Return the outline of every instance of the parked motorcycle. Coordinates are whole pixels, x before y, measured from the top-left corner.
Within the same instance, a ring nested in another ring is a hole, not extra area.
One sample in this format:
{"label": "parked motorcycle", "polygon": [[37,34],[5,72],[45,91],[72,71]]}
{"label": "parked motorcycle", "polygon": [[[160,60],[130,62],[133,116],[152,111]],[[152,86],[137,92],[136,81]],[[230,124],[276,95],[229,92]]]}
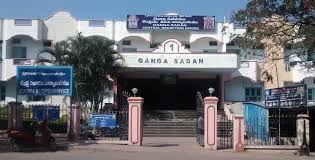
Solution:
{"label": "parked motorcycle", "polygon": [[[52,151],[56,151],[56,141],[54,137],[53,137],[49,128],[48,127],[46,119],[38,124],[34,123],[31,123],[28,129],[18,130],[14,130],[8,129],[7,132],[8,142],[9,146],[12,151],[18,152],[23,150],[23,148],[41,147],[45,147]],[[37,136],[37,133],[41,134],[39,135],[41,136]]]}
{"label": "parked motorcycle", "polygon": [[95,134],[91,129],[90,131],[88,127],[83,125],[84,124],[81,124],[80,129],[80,139],[87,140],[96,140],[95,135]]}

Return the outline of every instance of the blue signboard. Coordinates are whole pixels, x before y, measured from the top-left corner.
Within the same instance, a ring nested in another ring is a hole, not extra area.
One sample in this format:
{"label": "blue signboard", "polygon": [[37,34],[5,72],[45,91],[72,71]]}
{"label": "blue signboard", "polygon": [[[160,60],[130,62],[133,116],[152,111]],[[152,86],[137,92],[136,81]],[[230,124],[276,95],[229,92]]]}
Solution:
{"label": "blue signboard", "polygon": [[[303,85],[296,85],[298,86],[283,87],[281,88],[265,89],[265,104],[267,108],[278,108],[279,105],[282,108],[291,108],[303,106],[305,103],[305,86]],[[280,105],[277,104],[280,102]]]}
{"label": "blue signboard", "polygon": [[22,95],[57,95],[72,96],[72,67],[68,66],[17,66],[17,94]]}
{"label": "blue signboard", "polygon": [[90,114],[89,117],[89,124],[88,122],[89,127],[97,127],[95,128],[104,127],[115,128],[116,124],[116,114]]}
{"label": "blue signboard", "polygon": [[215,17],[213,16],[190,16],[168,15],[158,16],[140,15],[127,15],[127,29],[149,30],[214,30],[215,28]]}
{"label": "blue signboard", "polygon": [[41,121],[46,119],[49,120],[58,120],[59,118],[60,109],[59,106],[33,106],[32,109],[33,116],[32,116],[34,120]]}

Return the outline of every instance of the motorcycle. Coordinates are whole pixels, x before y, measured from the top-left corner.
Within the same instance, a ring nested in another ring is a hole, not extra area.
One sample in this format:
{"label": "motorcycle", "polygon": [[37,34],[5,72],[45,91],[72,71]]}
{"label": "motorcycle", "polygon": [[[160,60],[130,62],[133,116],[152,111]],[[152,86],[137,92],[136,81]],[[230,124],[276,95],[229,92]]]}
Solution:
{"label": "motorcycle", "polygon": [[83,125],[81,125],[80,128],[80,139],[85,140],[90,140],[88,139],[92,140],[96,140],[95,135],[95,133],[93,131],[89,130],[89,128]]}
{"label": "motorcycle", "polygon": [[[43,147],[47,148],[52,151],[56,151],[56,141],[54,137],[52,135],[50,130],[47,125],[47,121],[44,120],[44,121],[39,124],[37,124],[31,123],[29,128],[28,129],[18,130],[10,130],[12,129],[7,130],[8,143],[9,145],[10,150],[15,151],[13,152],[18,152],[23,150],[23,148],[28,148]],[[36,135],[40,133],[40,136]]]}

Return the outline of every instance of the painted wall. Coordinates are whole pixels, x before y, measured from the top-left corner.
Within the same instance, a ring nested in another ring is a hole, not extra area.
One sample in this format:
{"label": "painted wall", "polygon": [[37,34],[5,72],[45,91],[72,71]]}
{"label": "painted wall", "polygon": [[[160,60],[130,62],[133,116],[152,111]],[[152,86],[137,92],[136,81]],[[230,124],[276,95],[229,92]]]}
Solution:
{"label": "painted wall", "polygon": [[233,78],[236,77],[240,77],[240,76],[244,77],[248,77],[249,78],[253,81],[256,82],[261,79],[258,79],[259,76],[257,75],[261,74],[259,72],[260,70],[258,65],[256,61],[242,61],[240,65],[240,68],[236,71],[231,74],[232,79]]}
{"label": "painted wall", "polygon": [[[248,87],[260,87],[264,88],[262,83],[258,82],[255,82],[257,83],[251,81],[247,78],[242,77],[238,77],[225,82],[225,101],[240,101],[244,102],[245,100],[245,88]],[[262,102],[264,99],[264,90],[262,90]]]}
{"label": "painted wall", "polygon": [[[118,48],[120,52],[123,52],[123,48],[137,48],[137,52],[151,52],[155,49],[154,48],[150,48],[150,42],[149,42],[144,39],[140,37],[133,36],[131,37],[127,37],[118,42]],[[122,45],[122,42],[125,40],[129,40],[131,41],[131,45]]]}
{"label": "painted wall", "polygon": [[15,24],[15,20],[13,19],[8,19],[4,20],[6,24],[6,32],[7,36],[5,37],[7,41],[7,39],[9,39],[14,36],[19,35],[26,35],[31,37],[36,40],[38,40],[42,39],[42,26],[43,24],[41,20],[30,20],[32,21],[30,26],[16,26]]}
{"label": "painted wall", "polygon": [[[220,47],[216,46],[210,46],[209,43],[211,41],[216,41],[216,39],[207,37],[203,38],[201,38],[197,40],[192,43],[191,42],[190,49],[188,49],[192,52],[203,52],[205,50],[216,50],[214,51],[218,52],[218,48]],[[221,45],[223,44],[220,44],[218,41],[218,45]]]}
{"label": "painted wall", "polygon": [[47,38],[56,42],[64,40],[68,38],[69,37],[75,36],[78,32],[77,25],[78,27],[76,19],[72,17],[72,15],[68,12],[61,11],[56,13],[51,16],[46,20],[44,22],[48,29],[48,33]]}

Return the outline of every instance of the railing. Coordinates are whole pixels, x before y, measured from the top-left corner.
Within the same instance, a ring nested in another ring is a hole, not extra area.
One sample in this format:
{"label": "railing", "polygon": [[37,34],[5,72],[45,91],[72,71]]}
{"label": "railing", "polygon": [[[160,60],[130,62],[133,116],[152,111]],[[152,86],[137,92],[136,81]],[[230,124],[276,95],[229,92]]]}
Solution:
{"label": "railing", "polygon": [[[67,107],[63,107],[60,105],[49,105],[45,104],[43,105],[23,105],[22,114],[22,128],[26,128],[30,127],[31,123],[37,123],[47,118],[48,118],[48,126],[52,133],[67,133],[67,124],[68,118]],[[54,115],[53,116],[53,117],[50,116]]]}
{"label": "railing", "polygon": [[198,91],[196,94],[196,102],[197,118],[196,116],[197,120],[197,124],[196,122],[197,129],[196,140],[199,145],[204,146],[204,103],[203,98],[201,92]]}
{"label": "railing", "polygon": [[6,105],[0,105],[0,130],[6,130],[8,126],[8,109]]}
{"label": "railing", "polygon": [[[279,123],[279,117],[276,115],[271,115],[268,120],[261,117],[257,118],[249,119],[245,127],[246,127],[245,132],[245,145],[295,145],[297,144],[296,140],[296,116],[294,115],[282,115],[280,118],[280,126]],[[280,127],[280,133],[279,130],[279,125]]]}
{"label": "railing", "polygon": [[127,99],[131,94],[127,93],[129,92],[121,91],[117,96],[117,107],[112,107],[108,108],[105,110],[98,112],[100,116],[105,116],[114,117],[112,120],[116,121],[114,126],[101,125],[99,126],[89,126],[88,129],[94,133],[95,137],[100,140],[119,141],[124,141],[128,140],[128,103]]}
{"label": "railing", "polygon": [[228,118],[226,115],[221,115],[217,122],[217,148],[220,149],[232,149],[233,147],[233,121],[229,119]]}

